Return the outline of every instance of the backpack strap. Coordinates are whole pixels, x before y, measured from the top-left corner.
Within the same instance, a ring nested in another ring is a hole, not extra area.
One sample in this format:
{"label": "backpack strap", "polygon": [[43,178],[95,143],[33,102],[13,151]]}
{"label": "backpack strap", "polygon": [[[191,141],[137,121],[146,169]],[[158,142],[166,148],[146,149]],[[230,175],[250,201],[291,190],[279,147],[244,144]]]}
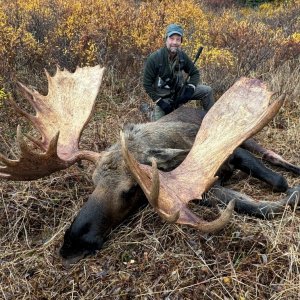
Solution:
{"label": "backpack strap", "polygon": [[158,49],[157,52],[156,67],[155,65],[156,71],[158,73],[159,77],[162,77],[163,73],[163,59],[162,48],[160,49]]}
{"label": "backpack strap", "polygon": [[178,52],[179,56],[179,70],[182,70],[184,68],[185,62],[183,54],[183,51],[180,51]]}

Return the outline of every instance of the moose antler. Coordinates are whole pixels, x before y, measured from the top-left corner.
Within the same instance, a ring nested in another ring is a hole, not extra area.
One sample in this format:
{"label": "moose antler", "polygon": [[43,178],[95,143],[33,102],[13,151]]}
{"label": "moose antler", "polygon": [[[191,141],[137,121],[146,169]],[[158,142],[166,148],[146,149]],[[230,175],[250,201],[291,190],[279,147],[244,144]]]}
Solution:
{"label": "moose antler", "polygon": [[10,98],[10,101],[16,111],[30,121],[41,135],[41,140],[37,140],[31,137],[27,136],[43,153],[37,152],[32,149],[26,144],[19,127],[17,131],[17,138],[21,152],[19,160],[11,160],[0,154],[0,178],[4,178],[12,180],[33,180],[50,174],[53,172],[64,169],[81,159],[86,159],[95,162],[101,154],[83,150],[79,150],[79,142],[82,131],[89,120],[94,109],[96,97],[98,93],[101,83],[104,69],[98,65],[94,67],[77,68],[74,73],[64,70],[57,69],[56,74],[52,77],[46,72],[48,83],[48,95],[44,96],[34,90],[29,89],[25,85],[18,83],[22,94],[30,103],[35,110],[36,115],[32,115],[23,110]]}
{"label": "moose antler", "polygon": [[[225,210],[218,219],[211,222],[207,222],[200,219],[188,209],[188,202],[194,199],[201,199],[203,193],[209,189],[218,178],[214,176],[222,164],[234,150],[240,144],[263,128],[275,115],[283,103],[283,98],[277,100],[270,104],[272,94],[261,81],[255,79],[241,78],[223,95],[205,116],[192,148],[186,158],[179,167],[170,172],[152,171],[150,166],[139,164],[127,150],[124,136],[121,140],[124,158],[130,170],[149,200],[160,215],[177,223],[190,225],[204,232],[211,232],[223,228],[229,220],[234,207],[234,201],[230,202]],[[159,190],[152,182],[159,184]]]}

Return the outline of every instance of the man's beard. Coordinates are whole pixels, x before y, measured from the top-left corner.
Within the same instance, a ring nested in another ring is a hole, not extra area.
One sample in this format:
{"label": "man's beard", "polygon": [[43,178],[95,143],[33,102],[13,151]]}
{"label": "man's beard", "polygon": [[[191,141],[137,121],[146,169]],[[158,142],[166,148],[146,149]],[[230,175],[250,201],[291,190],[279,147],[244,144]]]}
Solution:
{"label": "man's beard", "polygon": [[179,47],[169,47],[169,51],[173,54],[177,53],[179,51]]}

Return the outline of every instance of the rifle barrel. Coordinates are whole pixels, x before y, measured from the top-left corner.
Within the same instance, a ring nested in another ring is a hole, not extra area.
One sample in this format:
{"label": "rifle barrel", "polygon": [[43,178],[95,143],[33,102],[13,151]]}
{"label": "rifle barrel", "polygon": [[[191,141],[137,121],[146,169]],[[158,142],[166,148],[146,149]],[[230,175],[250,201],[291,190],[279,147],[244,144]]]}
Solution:
{"label": "rifle barrel", "polygon": [[200,46],[197,52],[194,60],[194,65],[200,56],[203,50],[203,46]]}

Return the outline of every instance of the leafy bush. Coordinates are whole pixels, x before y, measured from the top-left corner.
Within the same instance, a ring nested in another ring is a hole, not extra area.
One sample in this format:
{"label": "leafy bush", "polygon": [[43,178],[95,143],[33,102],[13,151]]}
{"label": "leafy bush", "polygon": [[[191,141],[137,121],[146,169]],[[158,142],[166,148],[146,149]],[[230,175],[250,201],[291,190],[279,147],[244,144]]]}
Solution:
{"label": "leafy bush", "polygon": [[[77,0],[70,2],[62,0],[38,0],[32,1],[16,0],[11,2],[2,1],[0,5],[0,54],[2,58],[0,69],[3,79],[2,87],[13,78],[27,79],[29,74],[40,74],[43,68],[54,70],[55,63],[72,70],[78,65],[93,65],[99,63],[118,73],[121,81],[129,81],[128,77],[140,79],[144,60],[149,53],[164,45],[164,38],[165,27],[170,23],[179,23],[185,28],[184,47],[188,54],[193,56],[201,44],[205,47],[198,65],[203,71],[203,81],[212,85],[218,94],[223,92],[238,77],[244,75],[259,76],[287,60],[296,60],[299,56],[299,33],[297,29],[300,22],[297,18],[300,5],[300,0],[264,3],[254,10],[246,7],[242,8],[235,5],[234,1],[229,1],[218,14],[209,11],[205,5],[208,1],[182,0],[173,0],[172,5],[166,0],[137,1],[133,0],[89,0],[85,1]],[[39,84],[40,79],[36,77],[35,81]],[[213,1],[219,4],[223,1]]]}

